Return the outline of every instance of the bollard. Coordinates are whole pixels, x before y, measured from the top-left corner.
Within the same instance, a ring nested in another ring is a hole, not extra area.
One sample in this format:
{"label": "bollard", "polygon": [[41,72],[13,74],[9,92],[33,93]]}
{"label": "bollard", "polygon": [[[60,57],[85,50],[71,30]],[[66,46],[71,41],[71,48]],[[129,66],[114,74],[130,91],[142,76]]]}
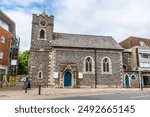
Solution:
{"label": "bollard", "polygon": [[143,87],[141,82],[141,91],[143,91]]}
{"label": "bollard", "polygon": [[25,93],[27,93],[27,88],[25,88]]}
{"label": "bollard", "polygon": [[0,75],[0,86],[2,89],[2,77]]}
{"label": "bollard", "polygon": [[39,95],[41,95],[41,85],[39,85]]}
{"label": "bollard", "polygon": [[2,81],[0,81],[0,86],[2,89]]}

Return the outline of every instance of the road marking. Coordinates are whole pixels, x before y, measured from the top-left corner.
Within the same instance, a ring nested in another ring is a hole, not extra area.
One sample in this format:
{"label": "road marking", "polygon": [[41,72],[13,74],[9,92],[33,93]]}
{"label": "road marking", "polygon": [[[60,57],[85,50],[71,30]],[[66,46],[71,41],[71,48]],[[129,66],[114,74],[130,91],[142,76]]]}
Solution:
{"label": "road marking", "polygon": [[150,95],[144,95],[140,96],[130,97],[131,98],[139,98],[150,97]]}

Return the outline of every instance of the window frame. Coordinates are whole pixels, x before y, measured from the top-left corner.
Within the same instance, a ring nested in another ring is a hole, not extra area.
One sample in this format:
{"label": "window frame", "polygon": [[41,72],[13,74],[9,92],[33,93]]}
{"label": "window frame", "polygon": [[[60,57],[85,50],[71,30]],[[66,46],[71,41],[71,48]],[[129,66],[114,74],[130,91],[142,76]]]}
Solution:
{"label": "window frame", "polygon": [[123,70],[127,70],[127,65],[125,64],[123,64]]}
{"label": "window frame", "polygon": [[[94,61],[92,57],[91,56],[87,56],[86,58],[85,56],[84,63],[84,73],[87,74],[94,74],[94,70],[96,70],[94,68],[95,64],[94,66]],[[87,61],[88,58],[90,58],[90,61]],[[88,67],[88,68],[87,69],[87,67]]]}
{"label": "window frame", "polygon": [[[131,76],[131,80],[136,80],[136,78],[137,80],[136,75],[132,74]],[[135,79],[132,79],[133,75]]]}
{"label": "window frame", "polygon": [[[42,27],[39,31],[38,38],[40,40],[46,40],[46,30],[43,28]],[[41,31],[44,31],[44,37],[41,37]]]}
{"label": "window frame", "polygon": [[42,28],[40,31],[40,38],[43,39],[45,38],[45,32]]}
{"label": "window frame", "polygon": [[0,52],[0,59],[3,59],[4,57],[4,53],[2,52]]}
{"label": "window frame", "polygon": [[6,40],[4,36],[1,36],[0,41],[1,43],[5,44]]}
{"label": "window frame", "polygon": [[142,58],[146,58],[145,59],[149,58],[149,54],[146,53],[142,53]]}
{"label": "window frame", "polygon": [[[39,79],[43,79],[43,71],[40,70],[38,73],[37,78]],[[38,76],[41,75],[41,77]]]}
{"label": "window frame", "polygon": [[[110,58],[106,57],[104,57],[101,62],[102,74],[112,74],[112,64]],[[107,60],[104,65],[104,60],[107,59]],[[105,70],[105,71],[104,72],[104,70]]]}
{"label": "window frame", "polygon": [[85,61],[86,66],[85,67],[85,71],[87,72],[91,72],[92,70],[92,59],[89,57],[87,57]]}

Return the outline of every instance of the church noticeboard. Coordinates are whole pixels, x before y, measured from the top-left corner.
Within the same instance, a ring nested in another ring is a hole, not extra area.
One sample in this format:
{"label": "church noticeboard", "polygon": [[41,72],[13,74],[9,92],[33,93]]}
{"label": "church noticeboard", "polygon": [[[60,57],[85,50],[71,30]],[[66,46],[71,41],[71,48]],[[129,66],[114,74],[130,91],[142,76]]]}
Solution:
{"label": "church noticeboard", "polygon": [[17,60],[11,60],[11,65],[17,65]]}
{"label": "church noticeboard", "polygon": [[53,78],[58,79],[58,74],[59,76],[58,72],[53,72]]}
{"label": "church noticeboard", "polygon": [[78,78],[81,79],[83,78],[83,73],[81,72],[78,73]]}

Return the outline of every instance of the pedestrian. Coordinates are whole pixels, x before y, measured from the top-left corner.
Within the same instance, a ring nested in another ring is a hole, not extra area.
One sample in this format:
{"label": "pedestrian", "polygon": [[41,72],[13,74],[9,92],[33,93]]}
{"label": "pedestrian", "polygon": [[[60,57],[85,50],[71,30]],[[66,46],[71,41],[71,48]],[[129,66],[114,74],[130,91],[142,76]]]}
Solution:
{"label": "pedestrian", "polygon": [[23,88],[25,91],[25,93],[27,93],[27,89],[32,87],[30,85],[30,80],[27,78],[29,77],[27,77],[24,83]]}

